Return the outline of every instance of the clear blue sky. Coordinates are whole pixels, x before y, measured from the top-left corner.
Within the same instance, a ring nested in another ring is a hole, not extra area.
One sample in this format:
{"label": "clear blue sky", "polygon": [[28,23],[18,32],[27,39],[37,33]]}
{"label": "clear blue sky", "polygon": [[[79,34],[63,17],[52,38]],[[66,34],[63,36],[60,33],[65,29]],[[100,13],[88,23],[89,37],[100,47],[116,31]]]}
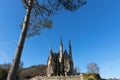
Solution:
{"label": "clear blue sky", "polygon": [[[60,36],[61,38],[62,36],[64,49],[68,49],[68,43],[69,39],[71,40],[73,52],[74,66],[78,68],[82,72],[87,72],[86,67],[87,63],[93,62],[97,63],[100,68],[100,72],[101,76],[107,78],[111,77],[115,77],[120,78],[120,0],[86,0],[88,1],[86,5],[82,7],[78,10],[74,12],[61,12],[57,15],[53,17],[53,28],[49,30],[46,30],[42,31],[41,35],[33,37],[29,39],[26,39],[26,43],[25,43],[21,61],[22,60],[24,63],[24,67],[28,67],[32,65],[42,64],[46,64],[50,48],[51,44],[54,52],[57,52],[59,47],[60,41]],[[23,19],[24,18],[25,10],[22,5],[21,0],[15,0],[9,1],[11,0],[4,1],[6,0],[1,0],[0,3],[0,64],[11,62],[15,51],[21,30],[19,26]]]}

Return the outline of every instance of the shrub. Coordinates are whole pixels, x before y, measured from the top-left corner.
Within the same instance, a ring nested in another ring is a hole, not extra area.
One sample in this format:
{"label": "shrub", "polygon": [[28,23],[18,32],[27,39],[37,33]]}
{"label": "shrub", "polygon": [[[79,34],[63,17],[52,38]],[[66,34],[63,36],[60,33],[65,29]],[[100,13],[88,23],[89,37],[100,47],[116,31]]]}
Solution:
{"label": "shrub", "polygon": [[6,80],[7,76],[7,71],[4,69],[0,68],[0,80]]}
{"label": "shrub", "polygon": [[84,79],[85,80],[99,80],[100,79],[100,75],[99,74],[91,73],[84,73],[82,74]]}

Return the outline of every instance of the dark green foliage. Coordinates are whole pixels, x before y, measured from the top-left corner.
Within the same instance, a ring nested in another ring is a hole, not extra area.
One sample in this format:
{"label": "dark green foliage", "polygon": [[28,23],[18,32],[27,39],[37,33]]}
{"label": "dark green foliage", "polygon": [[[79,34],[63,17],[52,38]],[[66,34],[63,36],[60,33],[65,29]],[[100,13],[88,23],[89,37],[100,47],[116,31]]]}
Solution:
{"label": "dark green foliage", "polygon": [[19,74],[17,75],[19,75],[18,80],[22,80],[31,78],[37,76],[45,76],[46,74],[46,65],[38,65],[34,66],[27,68],[19,70]]}
{"label": "dark green foliage", "polygon": [[6,80],[7,76],[7,72],[8,73],[5,69],[0,68],[0,80]]}
{"label": "dark green foliage", "polygon": [[81,6],[86,4],[86,1],[80,0],[57,0],[61,3],[59,4],[63,4],[62,5],[65,10],[73,11],[77,9]]}
{"label": "dark green foliage", "polygon": [[[5,71],[9,71],[9,70],[11,66],[11,64],[9,63],[3,63],[5,64],[0,64],[0,66],[1,68],[7,70]],[[21,61],[19,67],[20,68],[22,68],[24,63]]]}
{"label": "dark green foliage", "polygon": [[[11,64],[9,63],[3,63],[5,64],[0,64],[0,80],[4,80],[5,79],[6,80],[7,76],[8,73],[11,66]],[[18,70],[17,79],[18,77],[20,72],[18,72],[22,69],[23,65],[23,62],[20,62],[20,65]],[[3,74],[2,75],[2,73],[3,73]],[[2,77],[1,78],[1,76],[2,76]]]}
{"label": "dark green foliage", "polygon": [[0,64],[0,80],[6,80],[8,72],[11,66],[11,64],[9,63],[3,63],[5,64]]}
{"label": "dark green foliage", "polygon": [[[48,28],[49,30],[52,26],[52,18],[50,18],[61,10],[65,10],[72,11],[76,10],[83,5],[87,4],[86,3],[86,1],[82,0],[34,0],[34,3],[33,4],[31,13],[30,18],[29,24],[28,37],[35,35],[39,35],[42,29]],[[28,6],[28,0],[22,0],[23,3],[25,8],[29,7]]]}
{"label": "dark green foliage", "polygon": [[0,67],[8,71],[9,71],[9,70],[11,66],[11,64],[9,63],[3,63],[5,64],[0,64]]}

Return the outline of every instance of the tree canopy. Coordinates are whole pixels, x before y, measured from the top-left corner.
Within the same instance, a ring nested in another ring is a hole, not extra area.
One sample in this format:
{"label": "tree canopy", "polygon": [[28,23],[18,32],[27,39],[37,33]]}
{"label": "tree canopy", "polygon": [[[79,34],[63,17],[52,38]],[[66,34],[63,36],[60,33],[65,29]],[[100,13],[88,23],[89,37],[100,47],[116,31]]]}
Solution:
{"label": "tree canopy", "polygon": [[99,68],[97,64],[93,62],[91,63],[90,63],[87,65],[88,73],[94,73],[99,74]]}
{"label": "tree canopy", "polygon": [[[27,36],[29,37],[35,35],[39,35],[41,31],[41,29],[45,29],[46,28],[50,29],[52,27],[53,21],[52,23],[52,19],[51,17],[56,14],[61,10],[75,11],[76,10],[83,5],[87,4],[86,3],[86,1],[82,0],[34,0],[34,3],[33,4],[31,13],[30,17],[29,26],[28,24],[29,28]],[[27,8],[29,6],[28,3],[29,0],[22,0],[24,7]]]}

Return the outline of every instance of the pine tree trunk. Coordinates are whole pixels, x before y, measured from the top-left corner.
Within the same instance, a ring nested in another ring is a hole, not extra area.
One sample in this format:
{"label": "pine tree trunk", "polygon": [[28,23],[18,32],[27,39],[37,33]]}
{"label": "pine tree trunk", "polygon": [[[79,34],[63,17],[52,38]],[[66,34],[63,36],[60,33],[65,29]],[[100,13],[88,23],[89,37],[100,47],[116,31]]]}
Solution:
{"label": "pine tree trunk", "polygon": [[33,0],[29,0],[28,6],[29,5],[27,8],[26,13],[25,15],[23,24],[22,29],[18,43],[18,46],[17,46],[14,58],[9,72],[7,78],[7,80],[16,80],[17,71],[19,66],[21,56],[24,44],[28,29],[28,25],[29,23],[31,10],[32,8]]}

